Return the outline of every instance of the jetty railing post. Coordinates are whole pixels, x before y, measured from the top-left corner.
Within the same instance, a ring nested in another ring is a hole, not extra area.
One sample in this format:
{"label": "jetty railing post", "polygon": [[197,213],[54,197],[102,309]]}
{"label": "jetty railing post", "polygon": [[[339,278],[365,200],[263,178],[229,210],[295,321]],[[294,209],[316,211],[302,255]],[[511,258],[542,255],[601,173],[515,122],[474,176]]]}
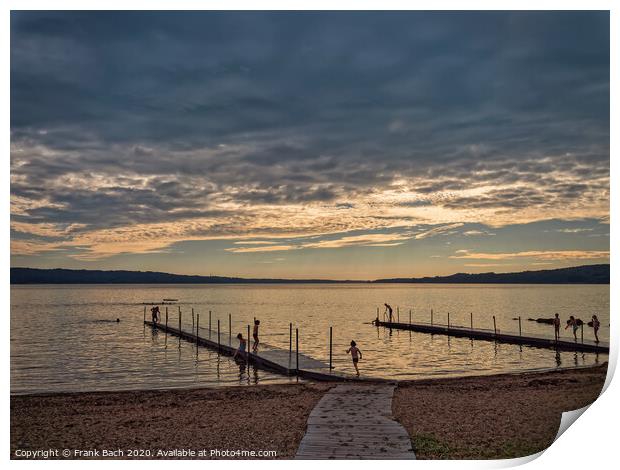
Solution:
{"label": "jetty railing post", "polygon": [[[232,346],[232,329],[231,324],[232,326],[231,319],[231,315],[230,313],[228,317],[229,321],[229,345]],[[248,342],[249,340],[249,334],[248,336]]]}
{"label": "jetty railing post", "polygon": [[196,319],[196,343],[198,346],[199,330],[199,314],[197,314]]}
{"label": "jetty railing post", "polygon": [[497,335],[496,321],[496,317],[494,316],[493,316],[494,332],[495,335]]}
{"label": "jetty railing post", "polygon": [[398,324],[400,322],[399,317],[399,306],[397,306],[397,320]]}
{"label": "jetty railing post", "polygon": [[522,336],[522,329],[521,320],[521,316],[518,317],[519,325],[519,336]]}
{"label": "jetty railing post", "polygon": [[182,329],[182,322],[181,318],[182,318],[181,310],[179,308],[179,336],[180,338],[180,334]]}
{"label": "jetty railing post", "polygon": [[300,329],[296,328],[296,371],[297,377],[299,374],[299,330]]}
{"label": "jetty railing post", "polygon": [[450,312],[448,312],[447,315],[447,327],[449,331],[450,328]]}
{"label": "jetty railing post", "polygon": [[431,320],[431,325],[433,325],[433,311],[432,307],[430,312]]}
{"label": "jetty railing post", "polygon": [[212,317],[211,310],[209,310],[209,325],[208,323],[209,329],[209,338],[211,337],[212,323]]}
{"label": "jetty railing post", "polygon": [[333,327],[330,326],[329,335],[329,366],[330,372],[332,369],[332,333]]}
{"label": "jetty railing post", "polygon": [[167,334],[168,331],[168,307],[166,307],[165,325],[165,330]]}
{"label": "jetty railing post", "polygon": [[220,320],[218,319],[217,325],[217,329],[218,347],[218,352],[219,352],[221,348],[220,345]]}
{"label": "jetty railing post", "polygon": [[[249,349],[250,343],[250,326],[248,323],[247,327],[247,331],[246,350],[246,357],[248,369],[249,372],[250,364],[250,353]],[[248,375],[248,380],[249,378],[249,373]]]}
{"label": "jetty railing post", "polygon": [[581,325],[581,342],[582,344],[584,340],[583,333],[583,322]]}
{"label": "jetty railing post", "polygon": [[473,314],[474,313],[470,312],[470,329],[473,330]]}
{"label": "jetty railing post", "polygon": [[194,331],[195,325],[195,319],[194,308],[192,308],[192,331]]}
{"label": "jetty railing post", "polygon": [[378,322],[379,319],[379,307],[377,307],[377,314],[376,316]]}
{"label": "jetty railing post", "polygon": [[410,308],[409,313],[409,323],[411,326],[412,318],[412,311]]}
{"label": "jetty railing post", "polygon": [[289,363],[292,355],[292,323],[289,323]]}
{"label": "jetty railing post", "polygon": [[144,317],[143,319],[145,323],[146,321],[146,306],[144,306]]}

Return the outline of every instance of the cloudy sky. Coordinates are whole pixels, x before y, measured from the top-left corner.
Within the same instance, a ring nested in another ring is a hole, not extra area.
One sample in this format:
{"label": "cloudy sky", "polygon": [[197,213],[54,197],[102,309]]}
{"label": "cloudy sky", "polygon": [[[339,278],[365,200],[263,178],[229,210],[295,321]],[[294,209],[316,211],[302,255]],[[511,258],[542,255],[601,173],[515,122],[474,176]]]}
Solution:
{"label": "cloudy sky", "polygon": [[156,270],[181,273],[270,277],[370,278],[549,268],[609,261],[609,15],[605,12],[332,13],[120,12],[67,13],[13,12],[11,16],[11,249],[13,266]]}

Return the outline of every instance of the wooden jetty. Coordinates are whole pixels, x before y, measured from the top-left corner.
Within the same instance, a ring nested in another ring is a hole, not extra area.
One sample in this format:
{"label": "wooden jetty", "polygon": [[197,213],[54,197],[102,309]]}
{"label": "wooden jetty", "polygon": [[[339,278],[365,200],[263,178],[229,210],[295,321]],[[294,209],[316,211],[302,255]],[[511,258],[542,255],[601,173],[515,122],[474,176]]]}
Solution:
{"label": "wooden jetty", "polygon": [[[289,376],[298,376],[304,378],[325,381],[363,381],[382,382],[378,379],[361,379],[354,376],[334,371],[328,364],[301,353],[293,347],[291,342],[291,350],[286,350],[261,343],[258,352],[246,351],[242,358],[259,368],[268,370]],[[211,330],[201,327],[188,331],[168,325],[144,320],[145,325],[158,329],[185,340],[216,351],[223,355],[233,356],[237,348],[237,339],[230,334]],[[249,340],[245,348],[251,349]]]}
{"label": "wooden jetty", "polygon": [[339,384],[327,392],[317,404],[310,414],[307,423],[307,430],[300,443],[295,459],[409,459],[416,459],[411,440],[405,428],[395,420],[392,414],[392,401],[395,384]]}
{"label": "wooden jetty", "polygon": [[564,339],[557,340],[541,336],[527,336],[520,334],[502,333],[496,330],[478,329],[467,327],[448,325],[421,323],[409,323],[382,321],[375,319],[372,323],[378,327],[383,327],[391,329],[408,330],[425,333],[446,335],[456,337],[461,337],[521,345],[525,345],[542,348],[549,348],[567,351],[589,352],[596,353],[609,354],[609,344],[601,342],[597,343],[588,340],[576,341]]}

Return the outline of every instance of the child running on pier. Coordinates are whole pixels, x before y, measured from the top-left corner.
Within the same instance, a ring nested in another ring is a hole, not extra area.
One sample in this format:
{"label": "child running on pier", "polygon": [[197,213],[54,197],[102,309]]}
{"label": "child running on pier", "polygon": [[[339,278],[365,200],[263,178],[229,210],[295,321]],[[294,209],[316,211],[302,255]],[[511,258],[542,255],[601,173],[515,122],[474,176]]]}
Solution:
{"label": "child running on pier", "polygon": [[258,348],[259,340],[259,335],[258,337],[259,330],[260,320],[256,319],[254,320],[253,335],[254,343],[253,348],[253,352],[256,352]]}
{"label": "child running on pier", "polygon": [[356,343],[353,339],[350,344],[351,347],[346,351],[348,355],[350,353],[352,357],[353,364],[355,368],[357,376],[359,377],[358,361],[362,358],[362,351],[357,348]]}
{"label": "child running on pier", "polygon": [[241,333],[238,333],[237,338],[238,340],[239,338],[239,346],[233,356],[233,358],[235,361],[239,355],[241,359],[245,359],[244,355],[245,355],[247,341],[243,337]]}

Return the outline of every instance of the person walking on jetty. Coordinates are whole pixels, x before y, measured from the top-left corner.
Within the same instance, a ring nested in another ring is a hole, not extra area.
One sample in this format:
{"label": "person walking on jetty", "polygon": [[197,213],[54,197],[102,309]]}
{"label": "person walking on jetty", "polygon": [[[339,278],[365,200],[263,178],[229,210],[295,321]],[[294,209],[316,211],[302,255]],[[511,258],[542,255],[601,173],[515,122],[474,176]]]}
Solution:
{"label": "person walking on jetty", "polygon": [[597,315],[592,315],[592,326],[594,330],[595,340],[596,343],[599,343],[598,333],[600,326],[600,322],[597,317]]}
{"label": "person walking on jetty", "polygon": [[158,306],[154,306],[151,308],[152,316],[152,322],[154,323],[158,323],[159,321],[159,315],[160,313],[159,308]]}
{"label": "person walking on jetty", "polygon": [[350,344],[350,348],[345,352],[348,354],[350,353],[352,357],[352,361],[358,377],[360,375],[358,367],[358,361],[363,358],[362,357],[362,351],[357,348],[356,343],[353,339]]}
{"label": "person walking on jetty", "polygon": [[387,311],[388,317],[388,321],[391,323],[393,320],[393,310],[391,306],[389,304],[385,303],[386,310],[384,313],[384,317]]}
{"label": "person walking on jetty", "polygon": [[246,359],[243,357],[246,351],[246,347],[247,343],[246,339],[244,339],[242,333],[238,333],[237,338],[239,341],[239,346],[235,352],[232,359],[236,360],[239,355],[242,359]]}
{"label": "person walking on jetty", "polygon": [[260,320],[256,319],[254,320],[253,335],[254,343],[253,348],[253,352],[256,352],[258,348],[259,342],[259,330]]}
{"label": "person walking on jetty", "polygon": [[577,331],[579,326],[577,321],[574,316],[571,315],[568,320],[565,329],[567,329],[572,326],[573,333],[575,341],[577,341]]}
{"label": "person walking on jetty", "polygon": [[553,320],[554,330],[555,336],[555,340],[558,341],[560,336],[560,331],[561,321],[558,313],[555,313],[555,317]]}

